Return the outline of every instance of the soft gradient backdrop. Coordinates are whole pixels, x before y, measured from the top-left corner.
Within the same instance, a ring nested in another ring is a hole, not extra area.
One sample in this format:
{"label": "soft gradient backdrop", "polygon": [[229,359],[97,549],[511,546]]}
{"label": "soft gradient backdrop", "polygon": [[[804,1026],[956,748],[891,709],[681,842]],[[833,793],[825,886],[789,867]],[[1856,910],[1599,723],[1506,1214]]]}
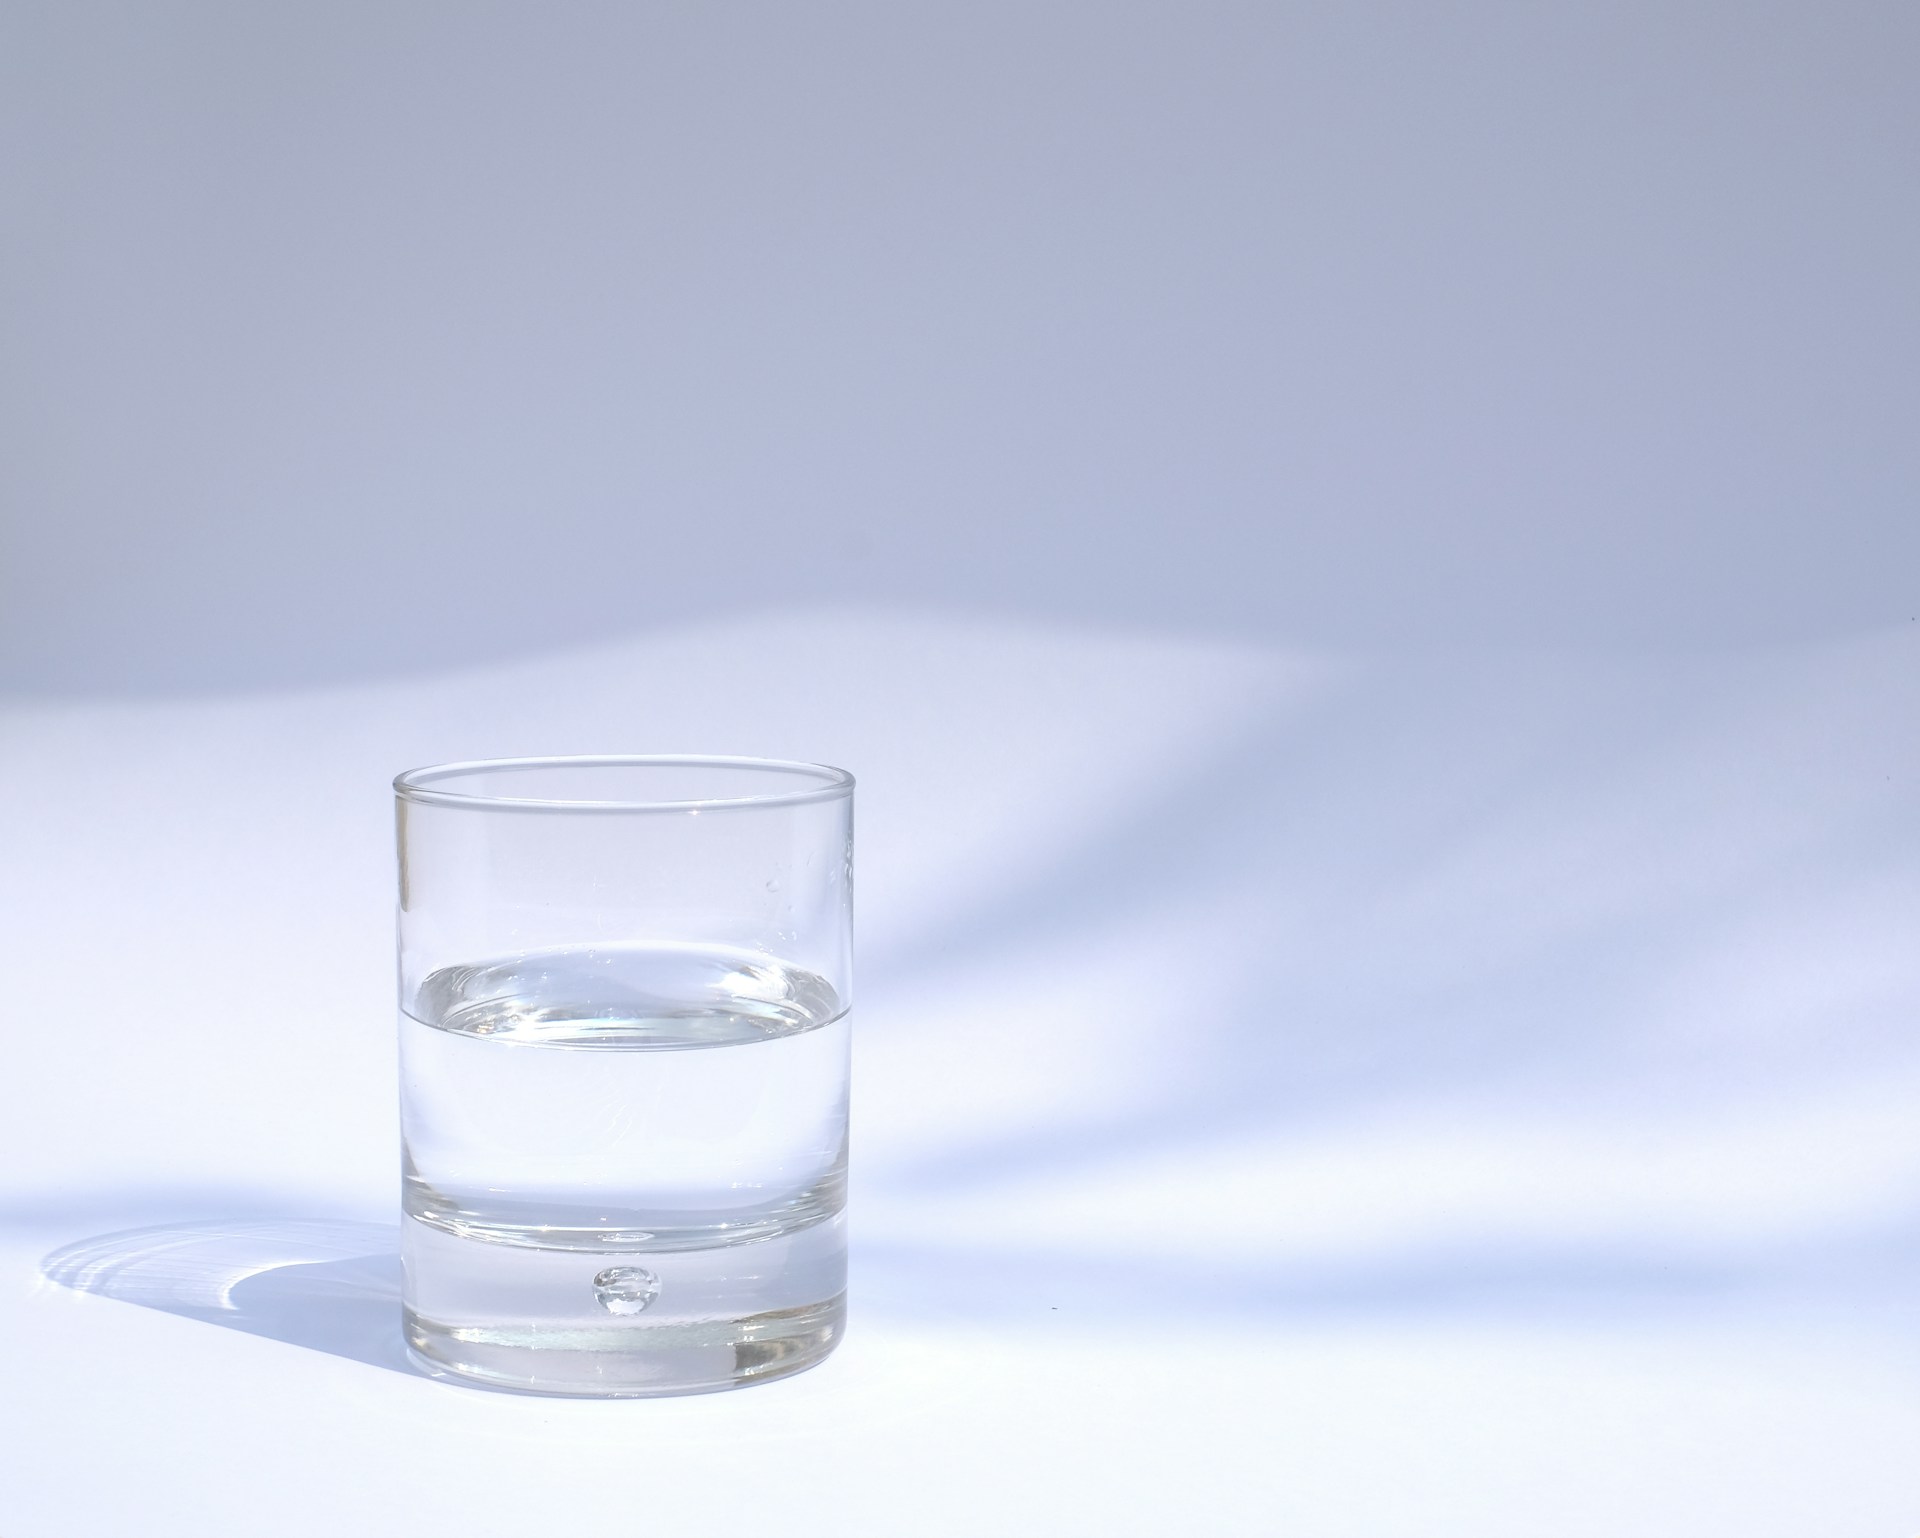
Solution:
{"label": "soft gradient backdrop", "polygon": [[[0,1529],[29,1536],[670,1530],[677,1534],[1232,1534],[1815,1538],[1920,1531],[1920,496],[1920,9],[1883,4],[221,5],[14,2],[0,25],[0,930],[9,1049],[0,1092]],[[389,777],[429,760],[533,752],[759,753],[844,763],[861,777],[854,1330],[839,1356],[793,1382],[705,1400],[573,1405],[453,1390],[413,1375],[396,1348]]]}

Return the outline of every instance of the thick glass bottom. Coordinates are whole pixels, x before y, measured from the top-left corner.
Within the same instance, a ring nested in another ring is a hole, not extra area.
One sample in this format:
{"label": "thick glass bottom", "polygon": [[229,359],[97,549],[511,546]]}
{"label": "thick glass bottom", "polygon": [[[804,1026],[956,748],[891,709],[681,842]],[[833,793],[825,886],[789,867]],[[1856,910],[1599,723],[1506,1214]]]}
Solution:
{"label": "thick glass bottom", "polygon": [[405,1311],[406,1341],[416,1360],[432,1374],[487,1387],[553,1395],[625,1398],[712,1392],[783,1378],[815,1365],[830,1353],[844,1329],[845,1299],[843,1294],[813,1305],[733,1319],[633,1327],[604,1327],[572,1330],[444,1325]]}
{"label": "thick glass bottom", "polygon": [[843,1334],[845,1314],[845,1219],[838,1217],[756,1242],[660,1251],[551,1248],[458,1235],[413,1219],[404,1224],[406,1342],[421,1365],[436,1376],[492,1388],[568,1396],[637,1397],[716,1391],[788,1376],[824,1360]]}

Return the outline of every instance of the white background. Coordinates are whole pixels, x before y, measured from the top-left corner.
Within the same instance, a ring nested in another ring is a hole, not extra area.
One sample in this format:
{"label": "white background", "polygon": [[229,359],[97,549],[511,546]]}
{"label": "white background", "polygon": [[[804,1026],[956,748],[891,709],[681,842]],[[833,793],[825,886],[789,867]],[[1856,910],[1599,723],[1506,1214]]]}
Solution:
{"label": "white background", "polygon": [[[0,421],[0,921],[8,1049],[0,1087],[0,1531],[13,1538],[111,1533],[586,1532],[1844,1535],[1920,1532],[1916,1215],[1920,1213],[1920,834],[1915,413],[1916,24],[1905,7],[498,7],[226,7],[18,5],[0,51],[10,247]],[[644,1404],[555,1403],[449,1388],[410,1374],[394,1343],[390,775],[450,757],[648,750],[762,754],[843,763],[861,777],[853,1330],[819,1371],[742,1394]]]}

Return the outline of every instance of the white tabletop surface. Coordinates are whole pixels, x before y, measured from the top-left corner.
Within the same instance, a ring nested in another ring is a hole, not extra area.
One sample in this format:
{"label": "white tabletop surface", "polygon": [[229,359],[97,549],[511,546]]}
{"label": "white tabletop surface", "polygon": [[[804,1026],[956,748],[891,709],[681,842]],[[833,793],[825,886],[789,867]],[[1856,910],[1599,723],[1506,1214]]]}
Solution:
{"label": "white tabletop surface", "polygon": [[[1904,1535],[1920,1530],[1920,1340],[1914,1236],[1920,1189],[1918,633],[1715,657],[1301,656],[1116,633],[822,609],[681,630],[530,663],[305,693],[10,707],[0,720],[8,1070],[0,1079],[0,1530],[7,1538],[338,1533],[1033,1534]],[[736,751],[840,763],[861,776],[853,1323],[839,1353],[799,1379],[725,1395],[641,1402],[548,1401],[449,1387],[410,1372],[396,1341],[389,776],[436,759],[575,751]]]}

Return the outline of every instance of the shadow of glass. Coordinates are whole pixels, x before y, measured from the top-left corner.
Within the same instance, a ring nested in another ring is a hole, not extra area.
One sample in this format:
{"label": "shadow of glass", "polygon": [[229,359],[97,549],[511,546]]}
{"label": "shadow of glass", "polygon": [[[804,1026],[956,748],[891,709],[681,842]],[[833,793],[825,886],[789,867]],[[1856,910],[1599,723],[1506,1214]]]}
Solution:
{"label": "shadow of glass", "polygon": [[62,1286],[191,1318],[410,1375],[423,1376],[405,1352],[400,1330],[401,1264],[393,1226],[355,1221],[265,1219],[176,1223],[114,1232],[61,1247],[43,1259],[42,1274]]}

